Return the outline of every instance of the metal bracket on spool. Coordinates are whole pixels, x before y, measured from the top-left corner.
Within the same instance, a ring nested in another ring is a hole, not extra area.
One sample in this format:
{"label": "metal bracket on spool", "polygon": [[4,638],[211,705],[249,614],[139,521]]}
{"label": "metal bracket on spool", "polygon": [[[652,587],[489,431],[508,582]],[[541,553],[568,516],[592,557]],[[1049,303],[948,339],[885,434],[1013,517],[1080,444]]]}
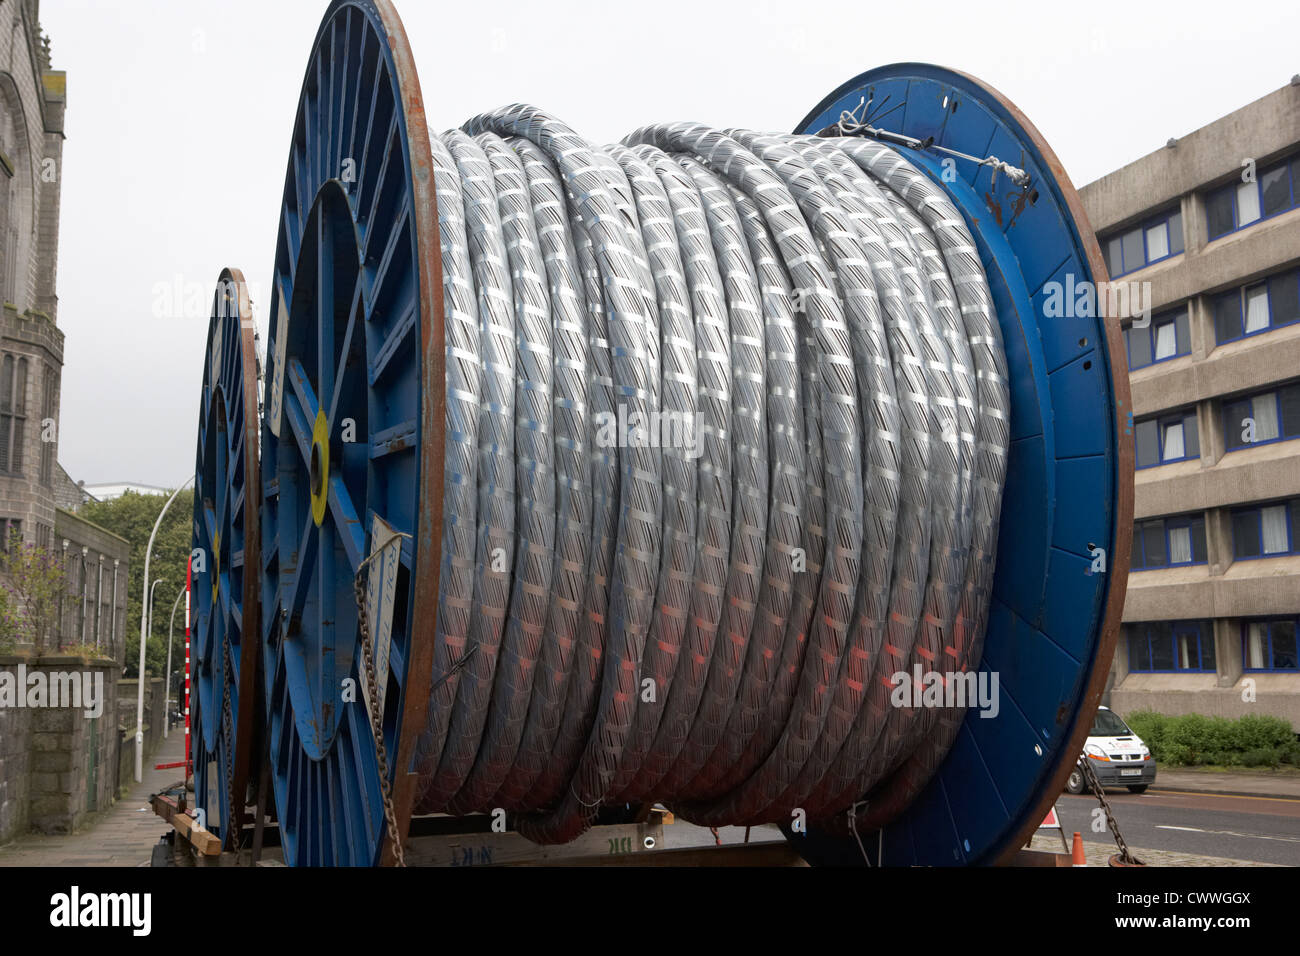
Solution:
{"label": "metal bracket on spool", "polygon": [[1027,190],[1032,182],[1032,177],[1025,170],[1007,163],[992,155],[982,159],[964,152],[937,145],[933,135],[922,139],[871,126],[866,122],[857,120],[857,109],[869,108],[869,101],[864,97],[856,109],[842,112],[840,121],[819,131],[816,135],[820,137],[841,136],[863,136],[920,151],[931,150],[942,153],[993,169],[995,177],[998,172],[1005,174],[1015,185]]}

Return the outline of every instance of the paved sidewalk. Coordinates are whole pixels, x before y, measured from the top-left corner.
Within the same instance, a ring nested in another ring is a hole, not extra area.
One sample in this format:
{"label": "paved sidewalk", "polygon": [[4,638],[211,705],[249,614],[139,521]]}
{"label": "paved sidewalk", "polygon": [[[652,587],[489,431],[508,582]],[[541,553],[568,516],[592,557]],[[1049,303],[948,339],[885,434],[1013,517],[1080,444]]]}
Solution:
{"label": "paved sidewalk", "polygon": [[1248,796],[1300,798],[1300,773],[1244,770],[1221,772],[1185,768],[1167,769],[1159,766],[1152,790],[1180,790],[1203,793],[1216,793]]}
{"label": "paved sidewalk", "polygon": [[154,764],[178,762],[184,758],[184,728],[173,728],[171,735],[145,764],[142,783],[136,785],[109,810],[99,815],[90,827],[72,834],[51,836],[29,833],[0,849],[0,867],[107,867],[148,865],[153,847],[170,827],[153,812],[148,803],[150,795],[176,783],[184,776],[182,769],[154,770]]}
{"label": "paved sidewalk", "polygon": [[[1130,847],[1131,853],[1148,866],[1191,867],[1271,867],[1275,864],[1196,855],[1178,851],[1142,849],[1137,847]],[[1113,842],[1083,840],[1086,863],[1091,867],[1108,867],[1110,857],[1118,852]],[[1056,853],[1063,852],[1060,838],[1054,833],[1038,833],[1031,839],[1030,849]],[[1067,840],[1072,835],[1067,833]]]}

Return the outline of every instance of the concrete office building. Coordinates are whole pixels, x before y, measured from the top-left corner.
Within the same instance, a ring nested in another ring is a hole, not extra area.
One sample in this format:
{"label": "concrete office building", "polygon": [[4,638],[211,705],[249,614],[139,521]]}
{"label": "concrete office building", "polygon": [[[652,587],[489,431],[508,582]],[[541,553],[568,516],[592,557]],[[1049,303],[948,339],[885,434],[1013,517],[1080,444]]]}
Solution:
{"label": "concrete office building", "polygon": [[1285,717],[1300,731],[1300,390],[1300,80],[1294,82],[1082,188],[1081,196],[1114,280],[1150,282],[1152,313],[1146,328],[1124,321],[1137,447],[1134,550],[1121,636],[1109,688],[1110,705],[1124,714],[1145,707],[1172,714],[1192,712],[1229,716],[1262,713]]}

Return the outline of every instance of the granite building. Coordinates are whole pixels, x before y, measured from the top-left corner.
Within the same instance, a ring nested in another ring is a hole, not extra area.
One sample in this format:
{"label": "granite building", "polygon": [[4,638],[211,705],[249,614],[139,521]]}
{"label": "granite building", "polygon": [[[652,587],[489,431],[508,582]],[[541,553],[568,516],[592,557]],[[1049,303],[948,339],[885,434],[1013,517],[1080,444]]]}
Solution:
{"label": "granite building", "polygon": [[50,41],[39,29],[39,0],[0,0],[0,301],[0,543],[5,546],[16,540],[63,555],[68,571],[68,588],[59,632],[59,646],[94,645],[120,656],[125,622],[127,542],[81,519],[65,506],[82,500],[58,462],[58,427],[64,336],[58,325],[57,263],[66,87],[65,73],[51,69]]}

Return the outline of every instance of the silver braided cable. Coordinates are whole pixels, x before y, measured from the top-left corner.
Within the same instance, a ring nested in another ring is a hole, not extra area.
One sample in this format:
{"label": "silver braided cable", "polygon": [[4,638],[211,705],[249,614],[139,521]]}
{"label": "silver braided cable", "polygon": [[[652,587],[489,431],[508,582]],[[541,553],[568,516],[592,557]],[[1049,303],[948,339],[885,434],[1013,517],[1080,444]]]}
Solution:
{"label": "silver braided cable", "polygon": [[697,475],[695,568],[689,604],[684,605],[687,627],[673,682],[664,687],[663,713],[653,744],[643,759],[634,750],[626,768],[631,781],[621,795],[624,800],[642,799],[656,791],[684,748],[704,690],[721,621],[730,550],[732,485],[731,472],[731,351],[722,283],[697,186],[674,159],[654,147],[642,146],[632,150],[658,176],[669,201],[692,313],[697,379]]}
{"label": "silver braided cable", "polygon": [[525,139],[508,140],[523,162],[550,295],[551,342],[554,365],[554,421],[556,521],[551,598],[531,695],[515,760],[491,805],[515,811],[546,765],[555,741],[583,614],[591,530],[591,497],[589,489],[587,418],[588,414],[587,305],[575,247],[569,228],[564,191],[556,171],[544,154]]}
{"label": "silver braided cable", "polygon": [[521,740],[549,608],[554,553],[556,483],[553,469],[551,313],[527,179],[520,157],[497,136],[486,132],[476,137],[491,165],[514,289],[517,353],[515,404],[516,538],[511,606],[492,692],[492,707],[473,769],[449,807],[467,812],[488,802],[500,787],[514,761]]}
{"label": "silver braided cable", "polygon": [[454,796],[475,759],[489,701],[500,643],[505,627],[511,575],[498,569],[513,558],[516,526],[514,442],[516,357],[514,296],[490,161],[480,146],[467,135],[455,131],[444,138],[461,180],[471,266],[479,312],[478,345],[482,371],[482,398],[478,413],[478,532],[475,579],[468,644],[477,648],[469,664],[461,670],[452,707],[448,715],[430,713],[430,739],[442,738],[438,750],[419,751],[437,762],[426,767],[421,761],[420,804],[444,805]]}
{"label": "silver braided cable", "polygon": [[567,842],[591,824],[600,805],[663,800],[692,822],[714,825],[789,821],[793,809],[825,821],[854,806],[858,824],[881,827],[933,776],[954,740],[965,709],[891,706],[896,674],[966,672],[978,666],[988,608],[1009,433],[1006,363],[986,281],[970,232],[942,189],[890,146],[870,139],[779,136],[677,123],[642,128],[614,147],[596,148],[541,110],[520,104],[480,116],[433,141],[447,323],[447,446],[441,591],[429,717],[416,746],[420,812],[513,811],[519,831],[537,842]]}
{"label": "silver braided cable", "polygon": [[[969,346],[976,386],[975,470],[971,520],[970,557],[947,653],[958,663],[957,671],[975,667],[980,660],[992,587],[1002,493],[1005,481],[1010,428],[1008,372],[1002,340],[985,274],[972,236],[963,218],[943,191],[893,150],[866,139],[837,140],[848,157],[883,183],[929,228],[923,231],[937,242],[944,264],[939,281],[950,279]],[[933,776],[955,738],[963,714],[950,710],[939,711],[937,727],[920,750],[901,768],[861,821],[863,826],[878,824],[898,812]],[[940,301],[948,298],[941,286]]]}
{"label": "silver braided cable", "polygon": [[[609,152],[622,168],[632,190],[656,292],[663,346],[661,375],[663,412],[684,426],[680,442],[663,447],[663,550],[658,588],[660,611],[653,617],[641,665],[642,680],[652,680],[655,696],[670,694],[687,623],[697,548],[696,533],[697,459],[694,453],[702,436],[694,435],[697,407],[697,365],[692,310],[671,207],[666,190],[650,166],[629,149],[614,146]],[[634,713],[632,730],[610,790],[615,794],[625,789],[635,775],[660,726],[665,708],[638,707]]]}

